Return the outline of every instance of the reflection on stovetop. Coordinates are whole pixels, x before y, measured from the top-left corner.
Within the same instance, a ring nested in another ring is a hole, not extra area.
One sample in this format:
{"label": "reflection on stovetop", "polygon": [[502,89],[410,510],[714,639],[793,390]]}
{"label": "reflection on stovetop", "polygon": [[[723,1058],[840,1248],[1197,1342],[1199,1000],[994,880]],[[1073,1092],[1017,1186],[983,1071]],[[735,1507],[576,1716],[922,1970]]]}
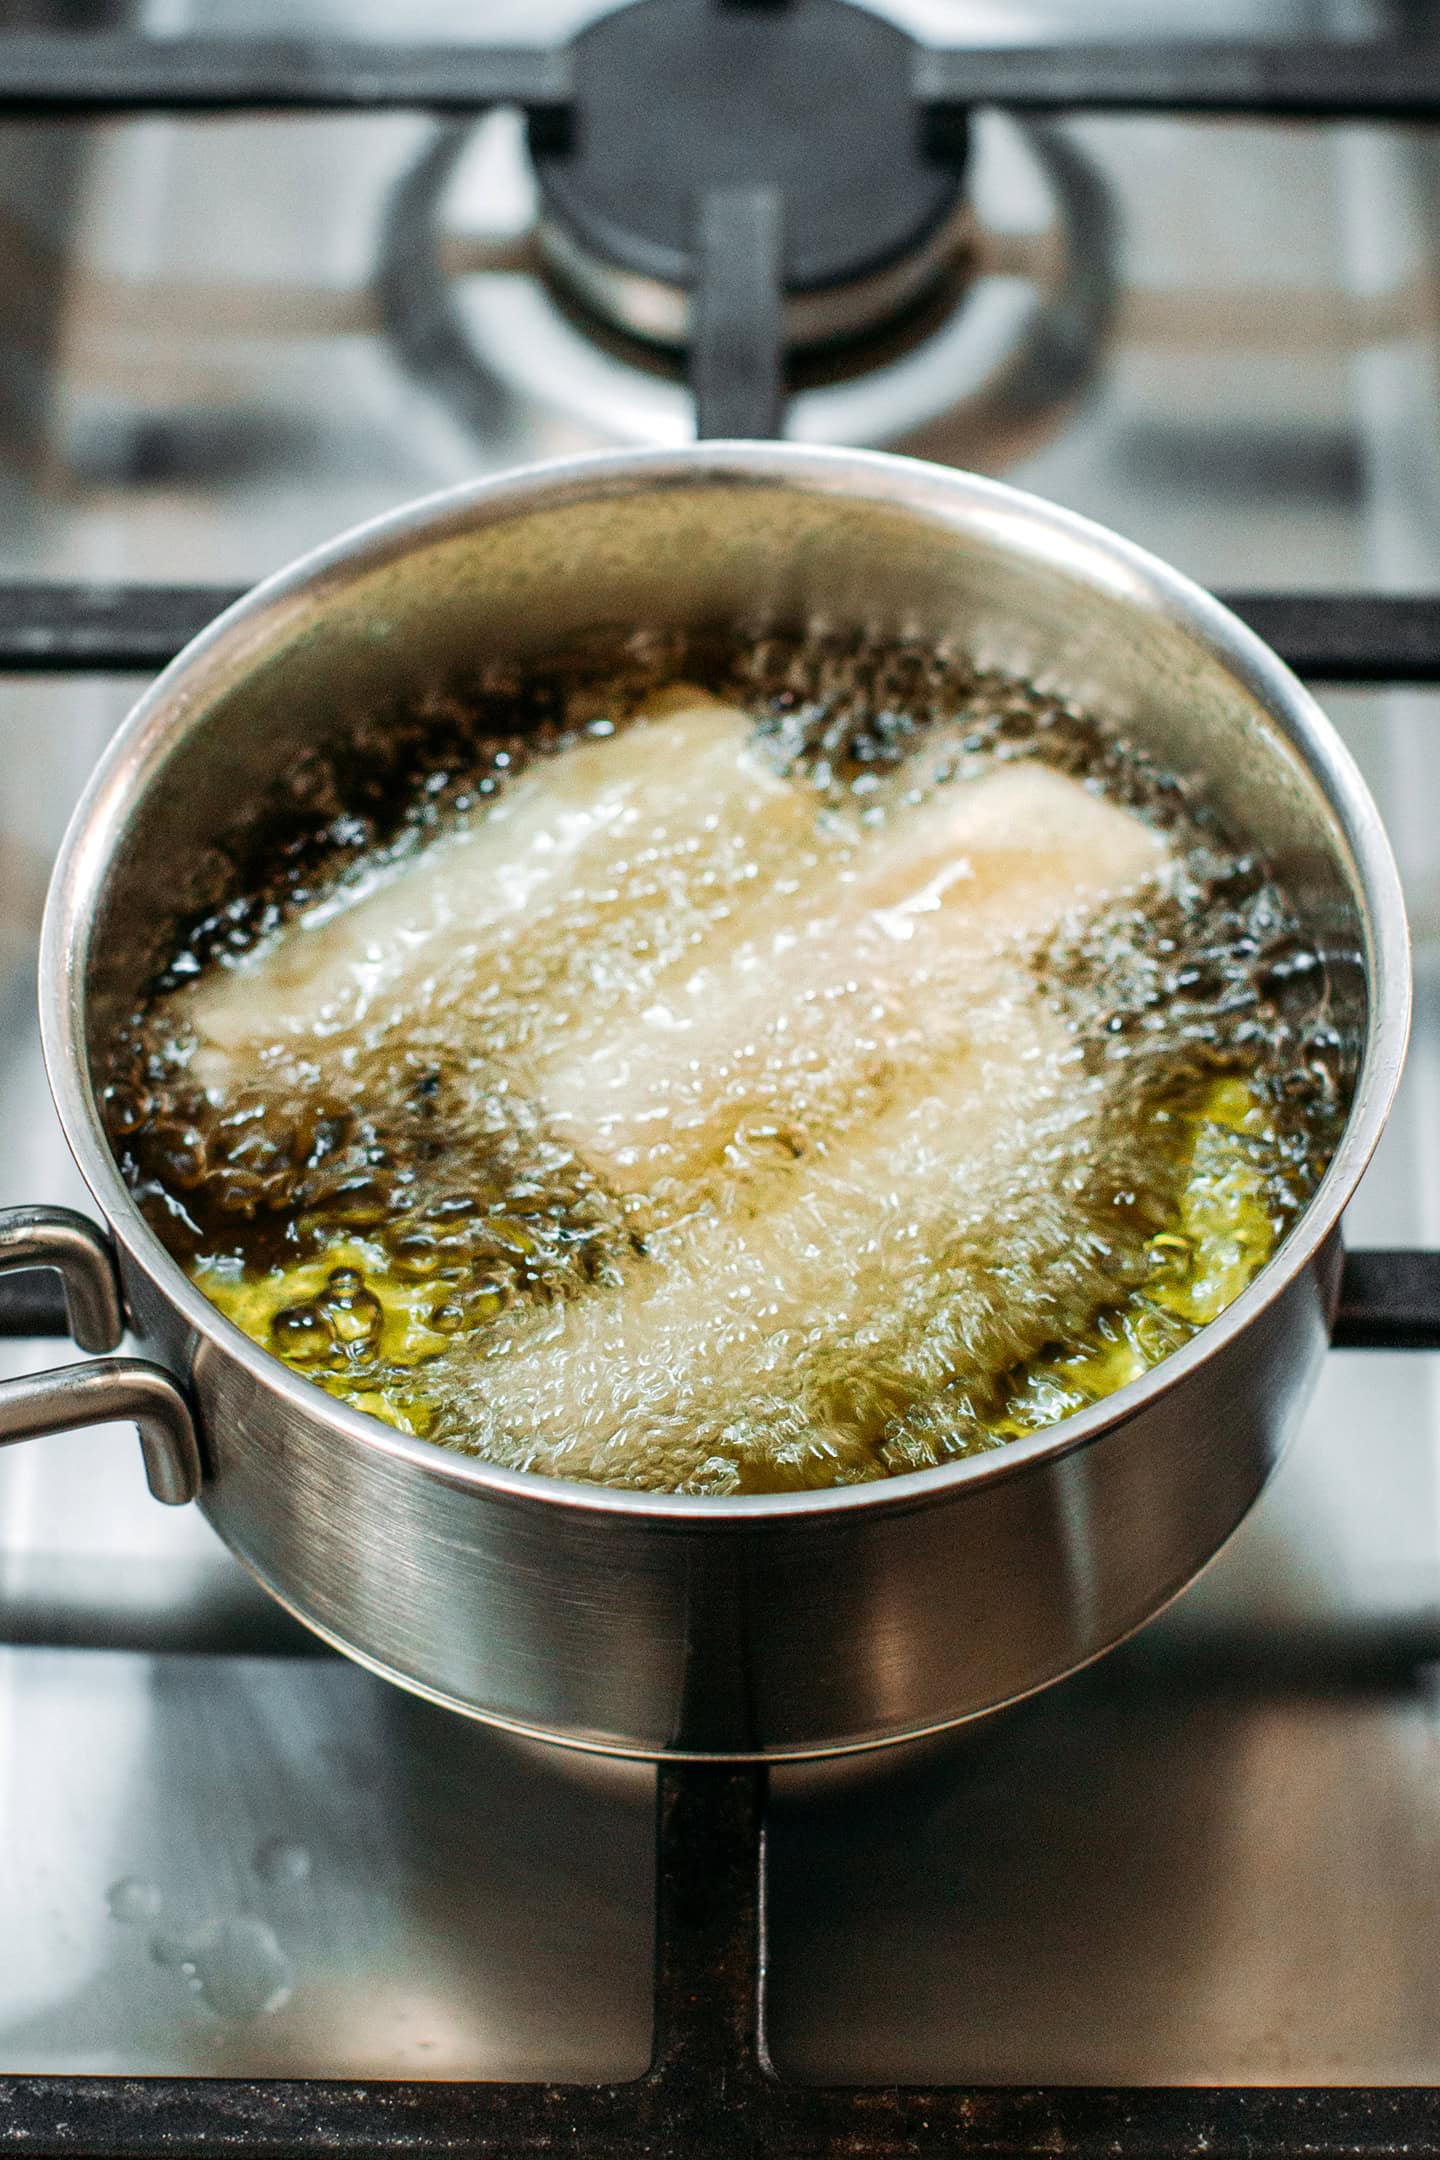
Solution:
{"label": "reflection on stovetop", "polygon": [[779,2066],[809,2081],[1134,2084],[1435,2082],[1440,2077],[1437,1840],[1440,1836],[1440,1707],[1431,1667],[1440,1631],[1429,1626],[1424,1643],[1354,1628],[1290,1641],[1224,1634],[1203,1645],[1164,1639],[1160,1622],[1149,1641],[941,1748],[868,1791],[795,1776],[781,1782],[772,1811],[770,2039]]}
{"label": "reflection on stovetop", "polygon": [[649,2046],[652,1784],[648,1770],[575,1758],[556,1772],[550,1755],[429,1708],[328,1655],[277,1659],[15,1650],[0,1652],[7,1921],[0,1967],[0,2065],[38,2070],[598,2078],[643,2070]]}
{"label": "reflection on stovetop", "polygon": [[[773,1783],[770,2037],[781,2066],[802,2077],[1127,2081],[1440,2079],[1439,1803],[1431,1665],[1440,1660],[1437,1360],[1334,1357],[1294,1453],[1255,1515],[1197,1588],[1112,1660],[979,1729],[865,1762],[782,1772]],[[7,1452],[0,1481],[0,2068],[612,2076],[638,2071],[648,2051],[652,1775],[549,1753],[447,1719],[312,1647],[224,1553],[198,1515],[148,1503],[131,1434],[117,1428]],[[372,272],[398,188],[440,139],[418,119],[117,125],[56,146],[42,129],[0,180],[0,231],[29,267],[0,467],[0,555],[15,574],[244,579],[394,501],[516,459],[681,428],[685,395],[662,364],[590,337],[522,269],[526,201],[503,120],[455,160],[436,251],[462,326],[490,367],[493,396],[456,404],[377,301]],[[1215,584],[1428,587],[1440,580],[1440,321],[1430,269],[1434,152],[1382,132],[1093,121],[1062,135],[1118,224],[1112,341],[1079,402],[1046,404],[1034,427],[981,430],[935,403],[1003,365],[1054,251],[1055,205],[1027,139],[993,129],[993,297],[896,349],[889,374],[813,382],[795,409],[806,433],[902,440],[983,463],[1110,523]],[[125,689],[71,682],[6,686],[0,818],[0,1198],[85,1202],[48,1105],[33,1018],[33,948],[44,868]],[[1396,1119],[1351,1215],[1357,1243],[1435,1243],[1440,1236],[1440,850],[1435,845],[1435,699],[1399,693],[1327,699],[1379,798],[1406,875],[1421,974],[1415,1049]],[[1262,34],[1373,27],[1368,11],[1282,5],[1160,10],[1052,6],[1031,27]],[[316,20],[384,31],[385,9],[157,3],[149,26],[258,29]],[[1018,9],[909,0],[914,32],[1021,35]],[[579,0],[490,0],[486,32],[534,39],[595,12]],[[466,34],[474,9],[456,0],[407,21],[407,34]],[[9,1346],[4,1369],[55,1361],[55,1346]]]}

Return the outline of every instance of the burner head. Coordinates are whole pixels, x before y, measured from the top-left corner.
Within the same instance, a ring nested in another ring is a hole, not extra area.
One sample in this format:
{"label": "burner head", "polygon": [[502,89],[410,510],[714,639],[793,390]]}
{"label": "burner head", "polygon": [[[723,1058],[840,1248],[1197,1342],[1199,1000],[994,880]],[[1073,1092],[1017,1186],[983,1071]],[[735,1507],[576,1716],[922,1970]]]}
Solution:
{"label": "burner head", "polygon": [[576,126],[569,146],[557,145],[532,125],[531,150],[541,194],[540,243],[549,266],[582,300],[620,329],[669,345],[686,342],[694,274],[693,238],[701,198],[713,188],[773,185],[781,195],[787,339],[796,347],[857,335],[891,318],[927,290],[958,255],[968,223],[962,190],[963,144],[944,166],[922,156],[920,113],[911,85],[916,46],[902,31],[844,0],[639,0],[589,26],[573,44]]}

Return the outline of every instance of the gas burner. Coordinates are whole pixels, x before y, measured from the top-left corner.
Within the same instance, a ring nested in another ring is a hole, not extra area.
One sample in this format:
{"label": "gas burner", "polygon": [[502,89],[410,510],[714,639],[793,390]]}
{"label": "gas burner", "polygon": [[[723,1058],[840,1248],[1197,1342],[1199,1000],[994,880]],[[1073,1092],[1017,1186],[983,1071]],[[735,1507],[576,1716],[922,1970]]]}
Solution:
{"label": "gas burner", "polygon": [[552,127],[532,121],[531,148],[539,192],[538,247],[557,281],[614,329],[678,348],[690,337],[700,207],[714,191],[739,187],[772,188],[779,204],[784,340],[791,352],[873,332],[923,297],[962,257],[969,220],[962,188],[969,129],[949,134],[942,163],[924,152],[913,86],[916,46],[901,30],[844,0],[791,0],[784,7],[731,0],[640,0],[594,22],[571,47],[578,130],[557,144]]}
{"label": "gas burner", "polygon": [[[1095,372],[1110,317],[1114,287],[1114,219],[1105,185],[1073,143],[1057,132],[985,111],[969,127],[964,240],[899,317],[869,332],[791,356],[785,433],[795,440],[905,449],[978,469],[1000,471],[1058,425]],[[678,336],[683,289],[638,271],[615,272],[607,291],[650,306],[649,335],[615,327],[614,311],[577,294],[578,279],[557,269],[544,189],[514,114],[499,113],[478,125],[444,129],[393,192],[378,284],[389,335],[400,356],[466,426],[487,440],[560,451],[617,442],[680,443],[694,436],[695,410]],[[659,0],[644,0],[630,15],[648,15]],[[953,232],[953,210],[931,232]]]}

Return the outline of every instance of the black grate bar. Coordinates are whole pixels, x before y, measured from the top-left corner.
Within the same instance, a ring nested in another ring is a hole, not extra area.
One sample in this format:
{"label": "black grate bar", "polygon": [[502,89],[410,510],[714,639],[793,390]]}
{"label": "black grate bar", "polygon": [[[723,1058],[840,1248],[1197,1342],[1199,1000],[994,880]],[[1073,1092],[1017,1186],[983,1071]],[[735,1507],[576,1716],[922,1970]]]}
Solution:
{"label": "black grate bar", "polygon": [[240,595],[243,588],[179,585],[94,585],[40,582],[0,582],[0,671],[19,673],[74,672],[152,672],[159,669]]}
{"label": "black grate bar", "polygon": [[1335,1348],[1399,1350],[1440,1349],[1440,1251],[1364,1250],[1346,1254],[1340,1299],[1331,1334]]}
{"label": "black grate bar", "polygon": [[[0,673],[154,672],[241,594],[239,587],[173,585],[104,585],[0,581]],[[1234,593],[1220,596],[1304,677],[1334,684],[1440,684],[1440,595],[1284,594]]]}
{"label": "black grate bar", "polygon": [[234,111],[361,111],[397,107],[464,113],[508,103],[539,113],[563,111],[571,96],[570,58],[565,49],[488,46],[482,42],[451,44],[368,43],[320,38],[237,38],[190,35],[162,39],[120,34],[11,32],[0,34],[0,115],[16,117],[154,112],[195,113]]}
{"label": "black grate bar", "polygon": [[[463,113],[506,102],[553,113],[570,101],[569,55],[564,49],[372,42],[345,39],[184,36],[163,39],[124,34],[8,32],[0,34],[0,114],[30,117],[134,112],[353,111],[408,107]],[[920,49],[916,62],[916,97],[938,116],[986,102],[1034,112],[1093,110],[1306,118],[1433,119],[1440,115],[1440,43],[1428,40],[1371,42],[1309,41],[1281,44],[1199,41],[1006,48]]]}
{"label": "black grate bar", "polygon": [[692,298],[694,321],[689,352],[689,374],[695,405],[697,438],[774,438],[783,432],[784,386],[784,324],[781,199],[775,187],[716,188],[705,195],[698,209],[697,286]]}
{"label": "black grate bar", "polygon": [[683,2090],[708,2081],[729,2085],[738,2074],[750,2086],[760,2077],[763,2055],[764,1817],[766,1778],[762,1767],[700,1764],[662,1773],[659,1780],[656,1903],[655,2022],[651,2078],[667,2088]]}
{"label": "black grate bar", "polygon": [[1214,2160],[1440,2160],[1440,2103],[1430,2088],[870,2088],[808,2089],[762,2077],[747,2094],[738,2079],[677,2104],[651,2079],[607,2087],[117,2077],[0,2077],[0,2149],[30,2160],[175,2160],[180,2156],[233,2155],[240,2160],[413,2160],[418,2153],[470,2160],[552,2160],[561,2153],[606,2160],[675,2155],[675,2160],[833,2160],[851,2154],[874,2160],[1019,2160],[1035,2154],[1054,2160]]}
{"label": "black grate bar", "polygon": [[1401,42],[1300,41],[1283,44],[1172,41],[992,48],[923,48],[916,54],[916,96],[943,134],[949,117],[982,103],[1035,113],[1094,111],[1314,119],[1434,120],[1440,117],[1440,40]]}
{"label": "black grate bar", "polygon": [[[0,2152],[37,2160],[199,2160],[199,2156],[236,2155],[241,2160],[391,2160],[391,2156],[463,2156],[463,2160],[536,2160],[561,2153],[583,2154],[586,2160],[634,2160],[637,2154],[679,2149],[653,2142],[662,2128],[648,2079],[619,2087],[411,2081],[380,2084],[328,2079],[247,2080],[58,2075],[0,2077]],[[720,2159],[718,2143],[694,2147],[701,2160]]]}
{"label": "black grate bar", "polygon": [[1394,595],[1299,593],[1233,593],[1221,596],[1300,676],[1333,684],[1440,684],[1440,594]]}
{"label": "black grate bar", "polygon": [[0,1337],[21,1338],[69,1338],[67,1309],[59,1277],[51,1270],[28,1270],[0,1278]]}
{"label": "black grate bar", "polygon": [[1440,2153],[1440,2102],[1430,2088],[1137,2088],[1126,2090],[1074,2088],[844,2089],[808,2092],[786,2085],[779,2140],[760,2151],[812,2155],[862,2154],[873,2160],[1032,2160],[1282,2160],[1435,2160]]}

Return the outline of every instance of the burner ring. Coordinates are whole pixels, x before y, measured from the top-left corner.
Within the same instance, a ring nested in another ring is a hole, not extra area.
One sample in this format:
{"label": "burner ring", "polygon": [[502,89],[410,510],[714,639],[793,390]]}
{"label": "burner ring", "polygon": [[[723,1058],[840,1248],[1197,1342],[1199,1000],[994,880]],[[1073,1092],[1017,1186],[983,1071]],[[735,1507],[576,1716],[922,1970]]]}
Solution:
{"label": "burner ring", "polygon": [[585,304],[618,329],[668,346],[686,343],[695,275],[692,236],[700,202],[711,189],[766,184],[780,196],[787,341],[796,349],[856,336],[900,314],[940,279],[963,251],[970,224],[961,181],[968,143],[945,165],[926,160],[912,84],[916,45],[897,27],[843,0],[791,0],[783,7],[744,6],[739,0],[640,0],[594,22],[573,44],[577,125],[572,141],[558,145],[532,124],[529,143],[540,194],[539,244],[548,266]]}
{"label": "burner ring", "polygon": [[[986,111],[974,121],[970,181],[975,227],[974,251],[908,319],[871,337],[798,359],[785,430],[792,439],[885,447],[985,471],[1001,471],[1055,431],[1097,372],[1112,317],[1118,245],[1108,188],[1087,156],[1061,133]],[[537,193],[521,120],[502,111],[479,123],[443,126],[392,188],[382,226],[377,288],[386,334],[398,360],[466,433],[516,460],[625,442],[679,443],[693,436],[694,408],[679,354],[613,329],[554,279],[538,276]]]}
{"label": "burner ring", "polygon": [[[969,205],[963,201],[914,253],[864,278],[808,291],[787,290],[784,303],[785,344],[791,351],[801,351],[860,337],[896,318],[925,296],[968,253],[975,226]],[[592,253],[565,228],[542,214],[534,231],[539,256],[558,283],[612,327],[651,343],[681,351],[688,345],[692,322],[692,295],[687,287],[629,270]]]}

